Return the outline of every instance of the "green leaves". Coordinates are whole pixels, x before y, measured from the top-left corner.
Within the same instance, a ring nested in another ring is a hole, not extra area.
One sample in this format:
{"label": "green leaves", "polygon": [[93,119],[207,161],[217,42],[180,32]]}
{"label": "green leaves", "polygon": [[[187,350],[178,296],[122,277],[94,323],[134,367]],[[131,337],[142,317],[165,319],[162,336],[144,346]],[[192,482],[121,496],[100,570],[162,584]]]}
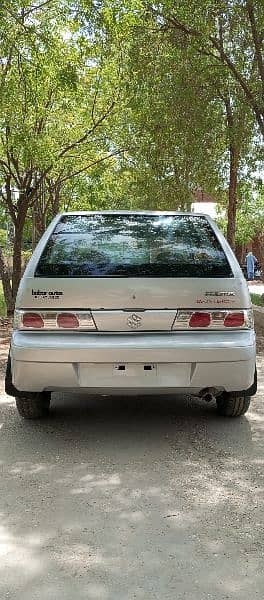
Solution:
{"label": "green leaves", "polygon": [[16,163],[20,179],[30,170],[32,178],[39,172],[48,170],[49,174],[69,171],[72,167],[75,171],[90,159],[94,160],[98,154],[109,150],[109,141],[102,136],[101,124],[109,118],[114,106],[114,99],[118,85],[118,73],[114,66],[109,71],[109,61],[96,40],[84,38],[81,23],[75,18],[74,23],[68,20],[72,4],[57,0],[54,14],[54,2],[43,4],[42,9],[36,10],[36,6],[29,2],[13,2],[11,11],[2,9],[2,13],[11,33],[12,25],[15,29],[13,40],[3,35],[0,41],[3,58],[2,63],[2,76],[0,126],[5,135],[0,152],[10,163],[10,167]]}
{"label": "green leaves", "polygon": [[[228,186],[228,165],[230,140],[239,148],[241,178],[247,163],[253,172],[256,152],[254,113],[248,97],[227,58],[231,59],[259,106],[261,87],[261,73],[252,26],[252,2],[216,2],[212,0],[186,2],[167,0],[156,4],[145,0],[105,0],[99,1],[81,0],[74,3],[62,0],[36,4],[31,0],[12,0],[0,3],[0,46],[2,59],[0,65],[0,126],[2,134],[0,145],[0,172],[4,181],[8,173],[13,187],[28,185],[31,189],[40,178],[59,185],[66,204],[74,197],[75,205],[104,206],[170,208],[190,208],[192,192],[198,186],[217,197],[224,194]],[[262,30],[263,17],[259,0],[253,3],[253,14],[258,32]],[[226,103],[228,99],[233,113],[233,123],[227,127]],[[103,159],[119,149],[126,151],[102,164]],[[34,201],[38,202],[38,189]]]}

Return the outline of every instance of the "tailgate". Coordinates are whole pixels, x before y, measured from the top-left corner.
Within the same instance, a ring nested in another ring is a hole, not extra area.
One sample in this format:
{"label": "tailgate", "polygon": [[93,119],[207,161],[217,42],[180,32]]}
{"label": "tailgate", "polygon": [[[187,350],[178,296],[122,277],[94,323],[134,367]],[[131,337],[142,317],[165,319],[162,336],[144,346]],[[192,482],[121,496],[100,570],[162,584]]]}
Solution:
{"label": "tailgate", "polygon": [[105,311],[103,310],[128,310],[132,311],[149,310],[169,311],[185,308],[249,308],[251,304],[246,283],[240,278],[225,278],[221,279],[201,278],[136,278],[62,278],[58,279],[46,278],[24,277],[19,288],[16,304],[17,308],[72,309]]}

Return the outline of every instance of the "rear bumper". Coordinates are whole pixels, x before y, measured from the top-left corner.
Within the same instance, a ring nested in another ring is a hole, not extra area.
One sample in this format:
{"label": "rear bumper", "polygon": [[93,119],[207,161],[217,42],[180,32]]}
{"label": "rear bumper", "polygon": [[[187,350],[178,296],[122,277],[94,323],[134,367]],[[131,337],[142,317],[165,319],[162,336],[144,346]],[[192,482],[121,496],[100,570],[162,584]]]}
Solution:
{"label": "rear bumper", "polygon": [[[11,345],[12,380],[17,390],[36,391],[70,389],[87,389],[94,392],[112,392],[131,391],[135,393],[178,393],[182,392],[197,393],[206,387],[229,391],[248,389],[254,381],[255,361],[255,335],[253,331],[219,332],[185,332],[162,334],[135,334],[51,333],[27,333],[15,331],[13,335]],[[124,372],[117,369],[121,365],[125,366]],[[152,369],[145,370],[146,365]]]}

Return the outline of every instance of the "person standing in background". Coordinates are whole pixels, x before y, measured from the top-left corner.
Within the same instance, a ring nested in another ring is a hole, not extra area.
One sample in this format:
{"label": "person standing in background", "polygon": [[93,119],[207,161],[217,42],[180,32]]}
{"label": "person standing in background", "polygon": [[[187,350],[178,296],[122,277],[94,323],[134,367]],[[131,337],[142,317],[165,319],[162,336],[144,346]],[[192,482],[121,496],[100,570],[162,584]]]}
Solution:
{"label": "person standing in background", "polygon": [[257,263],[257,259],[256,258],[251,251],[249,251],[246,256],[246,262],[247,274],[247,278],[248,280],[252,280],[254,279],[254,275],[255,265]]}

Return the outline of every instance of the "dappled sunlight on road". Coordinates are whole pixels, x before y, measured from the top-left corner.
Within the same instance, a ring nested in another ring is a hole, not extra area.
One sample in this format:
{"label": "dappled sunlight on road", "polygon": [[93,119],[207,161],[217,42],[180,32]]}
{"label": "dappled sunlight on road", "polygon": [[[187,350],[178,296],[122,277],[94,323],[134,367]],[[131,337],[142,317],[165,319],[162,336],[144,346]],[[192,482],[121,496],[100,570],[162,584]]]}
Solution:
{"label": "dappled sunlight on road", "polygon": [[[44,536],[36,535],[27,535],[23,538],[19,538],[16,533],[12,534],[7,526],[0,525],[0,539],[1,585],[7,584],[4,589],[8,590],[8,581],[13,582],[14,576],[20,580],[22,585],[26,585],[28,580],[32,580],[45,572],[45,564],[44,557],[39,554],[39,550],[42,548],[44,541]],[[5,515],[1,514],[1,522],[5,522]]]}
{"label": "dappled sunlight on road", "polygon": [[55,395],[51,417],[40,423],[25,422],[18,417],[12,400],[2,396],[0,406],[0,464],[2,488],[0,503],[0,582],[1,598],[9,598],[8,593],[12,588],[12,600],[130,600],[134,598],[138,600],[186,600],[245,600],[260,593],[263,588],[263,472],[264,442],[263,379],[261,374],[259,394],[246,417],[233,420],[219,417],[214,407],[197,400],[182,398],[87,398],[83,395]]}

